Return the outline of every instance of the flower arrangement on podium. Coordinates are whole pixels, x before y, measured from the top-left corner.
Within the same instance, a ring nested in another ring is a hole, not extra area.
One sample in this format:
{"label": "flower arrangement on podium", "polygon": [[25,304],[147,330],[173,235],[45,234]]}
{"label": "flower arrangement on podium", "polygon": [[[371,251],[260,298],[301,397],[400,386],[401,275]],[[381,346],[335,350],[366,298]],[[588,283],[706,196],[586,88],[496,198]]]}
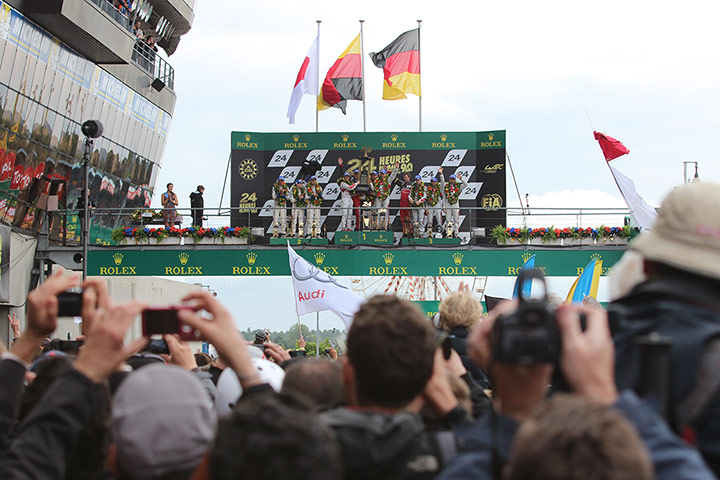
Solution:
{"label": "flower arrangement on podium", "polygon": [[602,225],[596,228],[590,227],[566,227],[562,228],[548,227],[522,227],[518,228],[514,227],[507,228],[498,224],[491,232],[491,236],[500,244],[504,245],[516,243],[521,244],[542,244],[567,246],[585,244],[626,244],[633,233],[633,229],[627,225],[620,227],[609,227]]}
{"label": "flower arrangement on podium", "polygon": [[226,244],[241,244],[252,243],[254,239],[248,226],[242,227],[221,227],[197,228],[193,227],[181,228],[172,227],[168,228],[164,227],[157,228],[121,227],[112,231],[111,238],[116,244],[123,244],[132,239],[138,244],[152,243],[150,239],[155,239],[155,243],[162,243],[165,239],[166,243],[180,244],[183,239],[192,239],[195,244],[213,244],[219,242]]}

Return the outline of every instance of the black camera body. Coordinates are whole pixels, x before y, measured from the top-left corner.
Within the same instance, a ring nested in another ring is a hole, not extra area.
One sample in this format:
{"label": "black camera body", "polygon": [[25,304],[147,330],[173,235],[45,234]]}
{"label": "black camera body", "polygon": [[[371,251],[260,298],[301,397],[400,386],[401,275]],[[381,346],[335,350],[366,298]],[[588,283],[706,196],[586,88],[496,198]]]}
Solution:
{"label": "black camera body", "polygon": [[[521,271],[518,278],[519,305],[515,311],[499,316],[496,320],[491,333],[491,349],[493,361],[498,363],[529,366],[540,364],[553,364],[558,361],[561,350],[561,338],[553,309],[548,302],[544,276],[540,269],[527,269]],[[527,299],[524,294],[525,286],[529,283],[535,287],[542,286],[542,296],[538,297],[529,296]]]}

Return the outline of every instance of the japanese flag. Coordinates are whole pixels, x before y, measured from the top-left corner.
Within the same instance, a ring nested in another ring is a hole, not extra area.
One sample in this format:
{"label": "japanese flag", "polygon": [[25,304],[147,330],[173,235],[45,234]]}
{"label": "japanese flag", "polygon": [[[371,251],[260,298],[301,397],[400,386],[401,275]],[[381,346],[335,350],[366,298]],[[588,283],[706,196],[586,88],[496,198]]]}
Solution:
{"label": "japanese flag", "polygon": [[304,60],[298,73],[289,104],[287,115],[290,124],[295,124],[295,115],[304,94],[318,95],[318,69],[319,33]]}

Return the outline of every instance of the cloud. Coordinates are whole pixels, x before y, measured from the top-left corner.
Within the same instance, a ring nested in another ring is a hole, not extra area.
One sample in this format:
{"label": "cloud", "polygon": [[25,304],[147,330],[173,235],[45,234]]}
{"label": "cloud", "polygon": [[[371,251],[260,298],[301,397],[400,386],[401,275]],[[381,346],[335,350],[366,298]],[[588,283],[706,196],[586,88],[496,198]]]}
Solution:
{"label": "cloud", "polygon": [[[568,227],[572,226],[589,227],[596,227],[602,224],[609,226],[622,226],[627,212],[627,207],[620,195],[612,195],[600,190],[574,190],[552,191],[539,195],[529,195],[526,203],[523,197],[523,206],[530,205],[529,209],[521,209],[519,200],[512,200],[508,202],[508,226],[515,227],[526,225],[530,227]],[[523,211],[530,214],[524,220]]]}

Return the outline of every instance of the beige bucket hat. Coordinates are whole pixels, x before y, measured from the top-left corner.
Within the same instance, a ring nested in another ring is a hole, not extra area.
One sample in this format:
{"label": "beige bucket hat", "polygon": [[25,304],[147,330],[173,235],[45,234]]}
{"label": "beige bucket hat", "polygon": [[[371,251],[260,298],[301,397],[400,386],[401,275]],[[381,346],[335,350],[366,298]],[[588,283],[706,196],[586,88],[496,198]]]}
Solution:
{"label": "beige bucket hat", "polygon": [[700,275],[720,279],[720,183],[691,183],[677,188],[668,194],[662,202],[657,220],[650,231],[640,235],[631,243],[630,248],[639,252],[649,259]]}

